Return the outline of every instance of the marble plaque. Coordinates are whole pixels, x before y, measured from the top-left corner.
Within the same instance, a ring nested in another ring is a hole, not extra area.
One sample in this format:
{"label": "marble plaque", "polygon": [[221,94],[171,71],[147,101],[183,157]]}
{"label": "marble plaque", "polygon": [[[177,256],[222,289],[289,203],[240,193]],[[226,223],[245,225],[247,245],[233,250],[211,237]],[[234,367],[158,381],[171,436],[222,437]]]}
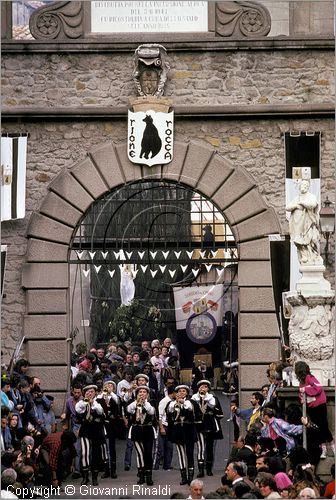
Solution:
{"label": "marble plaque", "polygon": [[185,1],[91,1],[91,32],[100,33],[125,33],[144,32],[148,33],[155,32],[204,32],[208,31],[208,2],[204,1]]}

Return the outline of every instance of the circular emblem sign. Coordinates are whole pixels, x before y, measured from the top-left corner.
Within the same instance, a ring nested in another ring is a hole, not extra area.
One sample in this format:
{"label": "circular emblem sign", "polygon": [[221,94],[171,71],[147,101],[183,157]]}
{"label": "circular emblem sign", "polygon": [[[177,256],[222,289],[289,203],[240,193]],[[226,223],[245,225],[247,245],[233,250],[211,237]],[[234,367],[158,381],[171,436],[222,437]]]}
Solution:
{"label": "circular emblem sign", "polygon": [[198,344],[205,344],[211,341],[215,337],[217,329],[217,325],[215,319],[209,312],[205,312],[201,314],[193,314],[188,320],[186,326],[186,332],[190,340]]}

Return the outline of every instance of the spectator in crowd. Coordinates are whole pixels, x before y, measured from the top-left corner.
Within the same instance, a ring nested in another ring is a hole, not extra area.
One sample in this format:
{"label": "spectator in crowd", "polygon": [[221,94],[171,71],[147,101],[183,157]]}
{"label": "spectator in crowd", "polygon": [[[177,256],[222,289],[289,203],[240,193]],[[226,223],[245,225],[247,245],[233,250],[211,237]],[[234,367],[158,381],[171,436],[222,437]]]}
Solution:
{"label": "spectator in crowd", "polygon": [[14,403],[8,398],[10,391],[11,387],[10,386],[10,379],[8,378],[1,378],[1,405],[2,407],[6,407],[10,411],[14,409]]}
{"label": "spectator in crowd", "polygon": [[41,449],[41,453],[46,452],[47,456],[47,463],[50,469],[51,483],[53,486],[57,486],[61,485],[63,479],[65,479],[70,473],[71,466],[76,453],[74,445],[76,441],[76,436],[70,431],[62,431],[53,433],[47,435],[42,442]]}
{"label": "spectator in crowd", "polygon": [[227,479],[231,482],[231,486],[234,494],[236,497],[235,492],[235,490],[238,484],[242,483],[243,482],[244,483],[251,488],[250,484],[248,483],[244,477],[245,475],[245,469],[244,465],[246,465],[242,462],[229,462],[226,468],[226,473]]}
{"label": "spectator in crowd", "polygon": [[256,485],[259,489],[263,497],[268,499],[271,498],[281,498],[280,494],[278,493],[276,483],[272,475],[272,474],[265,472],[260,472],[257,476],[255,482]]}
{"label": "spectator in crowd", "polygon": [[9,451],[13,451],[14,449],[13,447],[11,434],[10,429],[8,423],[9,409],[2,405],[1,410],[1,451],[7,450]]}
{"label": "spectator in crowd", "polygon": [[19,425],[19,417],[17,413],[10,413],[8,416],[8,423],[11,436],[12,445],[14,450],[19,450],[21,445],[21,440],[19,432],[18,423]]}
{"label": "spectator in crowd", "polygon": [[333,478],[332,481],[328,482],[325,488],[324,495],[325,498],[333,498],[335,494],[335,463],[333,463],[330,471],[332,478]]}
{"label": "spectator in crowd", "polygon": [[314,489],[307,487],[305,488],[303,488],[299,493],[297,498],[304,499],[313,499],[318,498],[315,493]]}
{"label": "spectator in crowd", "polygon": [[257,392],[253,392],[250,400],[252,407],[244,410],[239,409],[235,405],[231,404],[231,411],[245,421],[247,426],[247,431],[255,430],[259,430],[261,427],[261,412],[262,406],[264,399],[261,393]]}
{"label": "spectator in crowd", "polygon": [[188,500],[192,499],[193,500],[200,499],[204,499],[203,492],[204,484],[202,480],[198,479],[194,479],[190,484],[190,493],[188,497],[187,498]]}
{"label": "spectator in crowd", "polygon": [[82,392],[82,386],[78,383],[73,383],[71,390],[71,396],[67,399],[65,408],[65,412],[61,415],[61,419],[66,422],[66,426],[68,430],[72,431],[76,437],[75,447],[76,451],[76,454],[74,466],[73,479],[79,478],[81,476],[80,469],[80,461],[81,451],[79,433],[80,423],[78,415],[75,408],[77,402],[83,399]]}
{"label": "spectator in crowd", "polygon": [[290,452],[295,446],[295,441],[294,437],[302,434],[303,430],[303,425],[308,425],[308,420],[306,417],[302,417],[302,425],[298,425],[290,424],[283,420],[279,418],[275,418],[275,414],[273,408],[265,408],[262,412],[262,420],[265,425],[261,430],[261,435],[264,437],[271,437],[274,442],[277,437],[281,437],[285,439],[286,443],[287,452]]}
{"label": "spectator in crowd", "polygon": [[321,486],[319,482],[314,474],[311,464],[302,465],[298,464],[295,469],[293,476],[293,486],[291,490],[289,498],[297,498],[301,490],[307,487],[312,488],[315,492],[316,498],[320,498]]}
{"label": "spectator in crowd", "polygon": [[15,364],[13,368],[13,374],[16,375],[21,379],[28,380],[27,372],[29,368],[30,364],[28,360],[24,359],[19,359]]}
{"label": "spectator in crowd", "polygon": [[[257,435],[254,433],[247,433],[244,440],[244,445],[238,452],[236,456],[236,460],[245,462],[248,466],[256,466],[256,459],[255,448],[257,441]],[[260,458],[257,459],[260,460]]]}
{"label": "spectator in crowd", "polygon": [[285,472],[279,472],[273,476],[279,493],[282,498],[289,498],[289,492],[293,484],[289,477],[288,476]]}
{"label": "spectator in crowd", "polygon": [[307,413],[311,421],[317,428],[309,428],[309,438],[307,441],[309,447],[308,451],[310,454],[313,464],[317,466],[318,460],[313,445],[321,446],[321,451],[320,458],[325,459],[327,456],[327,443],[330,443],[333,455],[335,454],[335,448],[333,442],[333,437],[329,429],[327,414],[327,401],[326,394],[321,383],[311,373],[309,365],[303,361],[299,361],[295,363],[295,374],[300,383],[299,390],[301,403],[303,400],[303,395],[306,394],[307,409]]}

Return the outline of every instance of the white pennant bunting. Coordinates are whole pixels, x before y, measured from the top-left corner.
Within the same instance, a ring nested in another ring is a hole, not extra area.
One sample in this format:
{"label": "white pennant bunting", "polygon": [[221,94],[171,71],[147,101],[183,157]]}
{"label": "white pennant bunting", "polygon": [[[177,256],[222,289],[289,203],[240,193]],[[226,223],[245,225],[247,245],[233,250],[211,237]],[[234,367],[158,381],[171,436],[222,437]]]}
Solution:
{"label": "white pennant bunting", "polygon": [[196,278],[197,274],[198,276],[199,270],[199,269],[194,270],[196,269],[192,269],[192,272]]}
{"label": "white pennant bunting", "polygon": [[137,269],[133,271],[134,278],[136,278],[137,274],[139,270],[140,269]]}
{"label": "white pennant bunting", "polygon": [[96,253],[97,252],[89,252],[89,254],[91,258],[92,259],[93,259]]}
{"label": "white pennant bunting", "polygon": [[179,259],[180,255],[181,255],[181,251],[174,251],[174,253],[177,259]]}
{"label": "white pennant bunting", "polygon": [[84,273],[85,278],[87,278],[90,272],[90,269],[86,270],[83,270],[83,275]]}
{"label": "white pennant bunting", "polygon": [[193,252],[193,251],[190,252],[186,251],[186,252],[190,259],[192,258]]}
{"label": "white pennant bunting", "polygon": [[148,265],[140,265],[141,268],[143,273],[145,273],[147,269]]}
{"label": "white pennant bunting", "polygon": [[101,250],[101,255],[102,255],[105,260],[108,254],[108,252],[102,252]]}
{"label": "white pennant bunting", "polygon": [[162,273],[164,273],[166,268],[166,265],[162,266],[163,265],[159,265],[159,267]]}
{"label": "white pennant bunting", "polygon": [[84,251],[77,251],[77,255],[79,258],[80,259],[81,259],[84,253]]}
{"label": "white pennant bunting", "polygon": [[138,251],[138,256],[139,254],[140,259],[143,259],[145,252],[144,251],[140,252],[142,251]]}
{"label": "white pennant bunting", "polygon": [[156,255],[157,255],[157,251],[154,252],[150,251],[150,253],[153,259],[155,259]]}
{"label": "white pennant bunting", "polygon": [[125,252],[124,252],[122,248],[119,253],[119,256],[120,260],[126,260]]}
{"label": "white pennant bunting", "polygon": [[204,259],[205,257],[205,255],[206,251],[199,251],[201,258]]}
{"label": "white pennant bunting", "polygon": [[172,279],[175,275],[176,271],[177,270],[169,270],[169,273]]}
{"label": "white pennant bunting", "polygon": [[94,265],[94,267],[97,273],[98,274],[102,266],[101,265],[99,266]]}
{"label": "white pennant bunting", "polygon": [[125,264],[119,264],[118,266],[120,270],[120,273],[123,271],[124,265]]}
{"label": "white pennant bunting", "polygon": [[216,257],[218,250],[214,251],[215,250],[211,250],[212,256],[215,257]]}
{"label": "white pennant bunting", "polygon": [[187,269],[188,265],[181,265],[180,263],[180,266],[183,272],[185,273],[186,269]]}
{"label": "white pennant bunting", "polygon": [[113,278],[115,271],[115,270],[110,271],[109,269],[108,272],[111,278]]}
{"label": "white pennant bunting", "polygon": [[113,251],[113,253],[116,259],[119,259],[119,251],[117,252]]}
{"label": "white pennant bunting", "polygon": [[218,274],[219,277],[223,272],[224,270],[224,268],[218,269],[217,267],[216,270]]}
{"label": "white pennant bunting", "polygon": [[126,252],[126,254],[129,260],[130,259],[131,259],[133,252]]}
{"label": "white pennant bunting", "polygon": [[150,271],[153,278],[154,278],[158,271],[156,269],[155,271],[151,270]]}
{"label": "white pennant bunting", "polygon": [[207,272],[210,272],[211,268],[212,268],[212,264],[207,265],[206,263],[205,265]]}
{"label": "white pennant bunting", "polygon": [[162,253],[164,257],[165,261],[166,260],[169,254],[169,251],[164,252],[163,250]]}

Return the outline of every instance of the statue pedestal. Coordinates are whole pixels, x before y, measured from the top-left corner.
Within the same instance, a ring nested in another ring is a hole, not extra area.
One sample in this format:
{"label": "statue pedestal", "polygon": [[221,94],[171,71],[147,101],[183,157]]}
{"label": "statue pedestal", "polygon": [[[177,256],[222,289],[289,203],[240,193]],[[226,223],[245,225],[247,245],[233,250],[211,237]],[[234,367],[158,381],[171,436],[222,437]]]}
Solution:
{"label": "statue pedestal", "polygon": [[331,386],[335,385],[334,337],[335,329],[334,308],[335,300],[334,290],[330,290],[330,285],[327,281],[329,285],[329,291],[325,289],[315,293],[311,292],[310,293],[286,292],[286,298],[291,307],[291,315],[288,328],[289,336],[289,345],[291,349],[291,356],[294,361],[304,361],[309,365],[312,372],[324,386]]}
{"label": "statue pedestal", "polygon": [[296,289],[298,293],[304,296],[309,296],[313,294],[319,295],[323,295],[331,291],[331,286],[329,282],[324,278],[323,274],[325,271],[325,266],[322,264],[318,265],[310,264],[300,264],[299,270],[302,275],[302,277],[296,285]]}

